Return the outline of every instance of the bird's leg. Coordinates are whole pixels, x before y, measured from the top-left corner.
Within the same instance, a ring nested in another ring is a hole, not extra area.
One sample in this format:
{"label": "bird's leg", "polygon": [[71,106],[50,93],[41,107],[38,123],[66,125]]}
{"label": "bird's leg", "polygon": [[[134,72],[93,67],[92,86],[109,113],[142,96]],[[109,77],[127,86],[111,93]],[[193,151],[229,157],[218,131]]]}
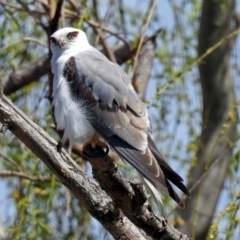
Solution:
{"label": "bird's leg", "polygon": [[58,140],[57,148],[57,152],[59,152],[60,153],[62,149],[62,146],[63,144],[61,140],[59,142]]}
{"label": "bird's leg", "polygon": [[96,132],[95,132],[92,138],[87,142],[83,145],[82,149],[83,151],[85,147],[90,144],[92,148],[96,148],[96,146],[98,146],[104,149],[105,148],[107,147],[105,143],[100,141],[99,138],[99,134]]}
{"label": "bird's leg", "polygon": [[[108,146],[103,141],[102,143],[99,139],[99,134],[96,132],[95,132],[91,139],[82,146],[82,153],[93,157],[99,156],[100,153],[106,155],[108,154],[109,150]],[[91,150],[90,148],[91,145]],[[102,154],[101,156],[103,156]],[[90,155],[89,154],[90,152]]]}

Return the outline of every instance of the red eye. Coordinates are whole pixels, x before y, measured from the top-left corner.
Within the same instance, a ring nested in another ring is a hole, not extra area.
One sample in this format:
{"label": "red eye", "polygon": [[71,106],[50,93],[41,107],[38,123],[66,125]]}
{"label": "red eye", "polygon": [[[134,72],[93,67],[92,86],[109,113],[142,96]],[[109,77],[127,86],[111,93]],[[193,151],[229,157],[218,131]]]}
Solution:
{"label": "red eye", "polygon": [[75,31],[75,32],[68,33],[67,35],[68,39],[73,39],[77,37],[79,33],[80,32]]}

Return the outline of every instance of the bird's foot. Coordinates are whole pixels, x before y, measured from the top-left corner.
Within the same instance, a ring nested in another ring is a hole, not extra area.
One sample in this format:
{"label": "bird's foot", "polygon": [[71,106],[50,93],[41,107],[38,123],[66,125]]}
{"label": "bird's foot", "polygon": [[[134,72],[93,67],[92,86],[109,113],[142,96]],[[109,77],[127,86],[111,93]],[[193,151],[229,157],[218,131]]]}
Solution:
{"label": "bird's foot", "polygon": [[101,152],[103,153],[104,151],[104,155],[107,155],[109,151],[109,147],[105,143],[98,140],[99,141],[90,141],[84,144],[82,148],[82,153],[87,153],[91,152],[94,153],[92,152],[96,153],[94,155],[99,153]]}

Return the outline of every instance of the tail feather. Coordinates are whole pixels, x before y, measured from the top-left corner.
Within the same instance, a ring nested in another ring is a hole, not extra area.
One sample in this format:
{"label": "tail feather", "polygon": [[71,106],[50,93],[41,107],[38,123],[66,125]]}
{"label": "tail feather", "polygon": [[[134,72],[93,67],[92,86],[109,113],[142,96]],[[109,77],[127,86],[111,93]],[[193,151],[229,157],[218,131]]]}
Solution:
{"label": "tail feather", "polygon": [[141,151],[135,148],[118,136],[113,134],[114,135],[107,134],[99,125],[95,125],[95,128],[100,134],[117,153],[124,159],[128,162],[144,176],[150,184],[150,189],[154,196],[158,196],[155,193],[157,192],[156,187],[161,189],[168,193],[179,205],[179,206],[184,207],[184,203],[175,191],[169,181],[170,181],[183,191],[186,195],[190,196],[189,192],[183,183],[181,178],[167,163],[162,156],[153,142],[150,136],[148,136],[148,147],[144,153]]}
{"label": "tail feather", "polygon": [[162,197],[160,193],[156,188],[156,186],[153,186],[155,185],[151,183],[148,179],[141,175],[143,174],[139,173],[139,177],[140,177],[144,185],[147,190],[147,192],[149,192],[155,201],[156,204],[163,203],[162,201]]}
{"label": "tail feather", "polygon": [[[135,149],[130,146],[125,142],[120,139],[114,138],[114,142],[108,141],[109,143],[120,156],[131,164],[135,168],[152,184],[150,188],[154,196],[156,196],[155,192],[158,191],[154,188],[161,188],[170,195],[170,197],[178,203],[180,207],[184,208],[184,204],[179,196],[174,190],[163,171],[162,172],[161,166],[149,149],[147,149],[145,153],[140,152],[140,151]],[[184,185],[179,178],[175,177],[175,175],[178,176],[174,171],[174,177],[170,179],[172,179],[175,184],[176,181],[176,186],[179,186],[180,189],[184,189],[185,192],[187,192]]]}
{"label": "tail feather", "polygon": [[164,158],[158,150],[155,145],[153,141],[149,135],[148,137],[148,141],[149,145],[148,145],[151,151],[158,163],[166,177],[166,178],[179,188],[181,191],[189,197],[190,197],[190,194],[186,186],[184,185],[183,180],[167,163]]}

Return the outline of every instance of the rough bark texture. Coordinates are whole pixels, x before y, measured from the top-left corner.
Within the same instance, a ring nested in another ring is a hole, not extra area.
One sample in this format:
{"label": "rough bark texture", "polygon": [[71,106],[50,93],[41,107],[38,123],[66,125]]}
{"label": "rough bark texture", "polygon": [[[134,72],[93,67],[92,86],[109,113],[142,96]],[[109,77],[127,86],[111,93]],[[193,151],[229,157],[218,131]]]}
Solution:
{"label": "rough bark texture", "polygon": [[[182,217],[186,223],[180,229],[195,239],[206,239],[213,217],[215,210],[229,167],[232,156],[232,149],[236,135],[236,111],[234,107],[235,102],[234,95],[233,80],[229,71],[230,57],[234,39],[224,43],[216,50],[208,55],[199,66],[200,76],[200,80],[203,96],[203,121],[202,130],[197,157],[198,161],[190,171],[191,175],[190,189],[194,185],[216,160],[217,163],[206,175],[197,187],[191,193],[192,199],[186,202],[186,208],[182,213]],[[235,4],[234,0],[221,1],[209,0],[204,0],[200,22],[199,41],[198,54],[200,56],[222,39],[234,30],[232,20]]]}

